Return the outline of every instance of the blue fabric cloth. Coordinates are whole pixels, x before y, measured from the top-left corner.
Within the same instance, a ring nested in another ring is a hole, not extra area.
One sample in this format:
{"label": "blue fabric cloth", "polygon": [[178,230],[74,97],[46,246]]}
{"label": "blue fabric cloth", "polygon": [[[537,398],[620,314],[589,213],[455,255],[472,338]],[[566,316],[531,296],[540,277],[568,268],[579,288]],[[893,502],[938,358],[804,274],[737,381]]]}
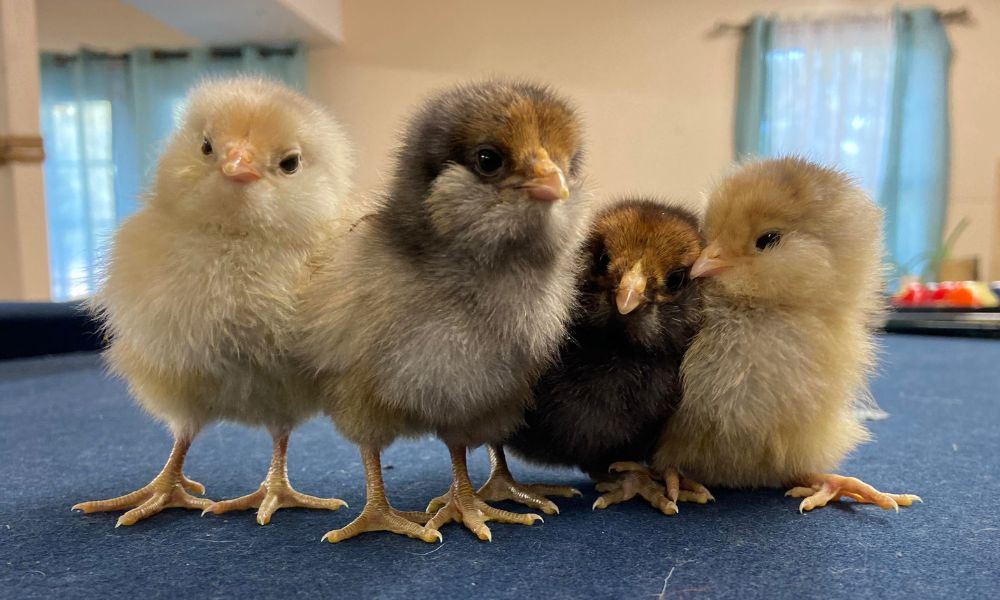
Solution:
{"label": "blue fabric cloth", "polygon": [[[114,529],[117,513],[82,515],[68,510],[74,502],[117,495],[144,485],[162,466],[170,447],[169,435],[130,402],[123,383],[104,375],[94,354],[0,362],[0,598],[98,597],[103,598],[259,598],[268,597],[407,598],[817,598],[994,598],[1000,549],[1000,519],[993,503],[1000,494],[998,365],[1000,343],[987,340],[884,336],[882,366],[872,391],[891,417],[871,424],[875,438],[850,457],[841,470],[887,490],[921,493],[926,503],[895,513],[847,503],[799,515],[796,500],[783,497],[781,490],[714,490],[717,502],[704,506],[682,505],[680,515],[667,518],[640,501],[592,512],[595,491],[582,474],[571,471],[547,471],[511,462],[520,479],[579,485],[585,497],[557,500],[562,512],[533,527],[492,524],[494,542],[482,543],[456,524],[443,528],[444,544],[435,546],[389,534],[367,534],[335,546],[319,542],[322,534],[356,517],[364,502],[362,471],[357,451],[320,418],[305,425],[292,435],[289,464],[292,483],[302,492],[342,497],[351,507],[334,512],[279,510],[268,527],[256,526],[252,512],[200,517],[197,512],[172,509],[134,526]],[[263,431],[222,424],[207,430],[193,444],[186,471],[217,499],[253,491],[266,472],[271,443]],[[450,483],[447,451],[438,441],[399,442],[384,453],[385,477],[390,497],[400,509],[418,509]],[[488,469],[484,451],[476,450],[470,462],[473,479],[482,483]]]}
{"label": "blue fabric cloth", "polygon": [[260,75],[281,81],[300,90],[305,88],[305,51],[298,45],[280,48],[244,47],[223,50],[204,48],[168,52],[142,48],[124,55],[110,55],[83,50],[73,55],[43,53],[41,60],[42,129],[46,144],[45,174],[52,298],[57,301],[88,296],[97,286],[103,254],[116,226],[137,208],[141,191],[150,183],[161,148],[175,126],[181,105],[190,88],[206,77],[241,74]]}

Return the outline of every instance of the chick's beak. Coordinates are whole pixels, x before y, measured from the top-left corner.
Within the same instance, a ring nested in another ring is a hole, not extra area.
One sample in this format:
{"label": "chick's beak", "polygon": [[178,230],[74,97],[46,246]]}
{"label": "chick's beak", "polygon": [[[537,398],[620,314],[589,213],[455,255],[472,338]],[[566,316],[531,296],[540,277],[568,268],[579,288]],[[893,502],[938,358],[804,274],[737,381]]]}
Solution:
{"label": "chick's beak", "polygon": [[616,303],[619,313],[623,315],[627,315],[646,301],[645,292],[647,283],[647,279],[642,270],[642,266],[641,261],[637,261],[622,278],[617,289],[616,299]]}
{"label": "chick's beak", "polygon": [[691,268],[690,275],[691,279],[702,277],[713,277],[733,266],[723,258],[721,249],[717,244],[713,243],[707,246],[702,252]]}
{"label": "chick's beak", "polygon": [[262,175],[254,163],[254,156],[252,151],[245,146],[242,146],[229,151],[221,168],[223,175],[231,180],[242,183],[249,183],[261,179]]}
{"label": "chick's beak", "polygon": [[553,202],[569,198],[569,191],[563,171],[545,155],[541,160],[536,162],[533,169],[533,177],[525,182],[521,187],[526,190],[529,196],[533,199],[546,202]]}

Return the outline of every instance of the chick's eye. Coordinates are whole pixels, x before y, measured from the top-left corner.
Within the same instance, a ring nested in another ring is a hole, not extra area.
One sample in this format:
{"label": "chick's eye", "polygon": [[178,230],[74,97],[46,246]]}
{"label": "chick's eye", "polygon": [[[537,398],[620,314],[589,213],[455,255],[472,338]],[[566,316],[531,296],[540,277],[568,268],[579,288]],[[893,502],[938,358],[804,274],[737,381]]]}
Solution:
{"label": "chick's eye", "polygon": [[299,154],[295,153],[287,156],[279,162],[279,166],[282,171],[287,174],[292,174],[298,171],[301,165],[301,158]]}
{"label": "chick's eye", "polygon": [[500,152],[491,147],[481,147],[476,151],[475,160],[475,166],[477,171],[481,174],[487,176],[492,176],[499,172],[502,167],[504,162],[503,157]]}
{"label": "chick's eye", "polygon": [[782,233],[775,231],[770,231],[763,234],[756,239],[755,246],[758,251],[763,251],[777,245],[781,241]]}
{"label": "chick's eye", "polygon": [[203,155],[209,155],[213,152],[213,148],[211,143],[209,139],[206,137],[204,137],[201,146],[201,151]]}
{"label": "chick's eye", "polygon": [[688,270],[685,268],[680,268],[672,271],[666,276],[665,286],[668,291],[672,292],[676,292],[684,287],[688,280]]}

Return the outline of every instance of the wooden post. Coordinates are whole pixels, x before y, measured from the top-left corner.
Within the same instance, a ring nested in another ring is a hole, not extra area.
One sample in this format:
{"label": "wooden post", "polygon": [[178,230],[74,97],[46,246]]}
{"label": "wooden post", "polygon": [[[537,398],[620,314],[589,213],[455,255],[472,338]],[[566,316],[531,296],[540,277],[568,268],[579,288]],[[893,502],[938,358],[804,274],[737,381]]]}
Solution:
{"label": "wooden post", "polygon": [[1000,162],[998,162],[996,171],[995,182],[995,188],[993,212],[993,226],[990,235],[992,251],[989,273],[989,280],[994,281],[1000,281]]}
{"label": "wooden post", "polygon": [[38,49],[34,0],[0,0],[0,139],[4,144],[6,161],[0,161],[0,300],[46,300],[50,298],[50,288],[43,173],[40,161],[40,149],[32,149],[39,136],[40,85]]}

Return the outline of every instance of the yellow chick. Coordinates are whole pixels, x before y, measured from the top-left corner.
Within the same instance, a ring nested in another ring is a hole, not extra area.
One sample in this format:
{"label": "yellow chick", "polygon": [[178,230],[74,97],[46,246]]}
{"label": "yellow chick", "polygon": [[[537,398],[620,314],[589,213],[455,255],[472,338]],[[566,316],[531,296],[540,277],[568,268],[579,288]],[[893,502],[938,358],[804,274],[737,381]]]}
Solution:
{"label": "yellow chick", "polygon": [[[123,224],[113,240],[106,278],[91,306],[103,318],[110,345],[106,355],[112,371],[125,379],[139,404],[170,427],[176,441],[164,469],[144,488],[114,499],[77,504],[72,508],[88,512],[128,509],[115,526],[131,525],[168,507],[195,508],[214,513],[258,507],[257,522],[266,525],[277,508],[294,506],[335,510],[345,503],[300,494],[289,485],[285,460],[290,430],[319,411],[316,384],[300,374],[287,349],[297,290],[308,276],[308,261],[338,218],[339,205],[349,191],[352,162],[350,145],[338,123],[319,106],[283,86],[260,79],[240,78],[206,82],[191,93],[183,119],[159,162],[154,185],[143,207]],[[204,487],[182,475],[183,461],[194,436],[207,424],[221,419],[268,428],[274,438],[273,457],[268,475],[256,493],[219,503],[190,495],[204,493]]]}
{"label": "yellow chick", "polygon": [[873,325],[883,307],[881,212],[865,194],[841,173],[793,158],[747,163],[721,182],[709,198],[703,231],[708,244],[690,271],[693,278],[704,278],[704,321],[682,363],[683,401],[664,429],[651,465],[666,477],[668,497],[676,500],[681,490],[699,491],[693,479],[705,484],[735,487],[792,486],[789,495],[803,498],[799,510],[806,511],[844,497],[890,509],[911,505],[918,496],[882,493],[857,479],[830,474],[849,452],[869,437],[854,408],[868,397],[866,382],[874,363]]}

